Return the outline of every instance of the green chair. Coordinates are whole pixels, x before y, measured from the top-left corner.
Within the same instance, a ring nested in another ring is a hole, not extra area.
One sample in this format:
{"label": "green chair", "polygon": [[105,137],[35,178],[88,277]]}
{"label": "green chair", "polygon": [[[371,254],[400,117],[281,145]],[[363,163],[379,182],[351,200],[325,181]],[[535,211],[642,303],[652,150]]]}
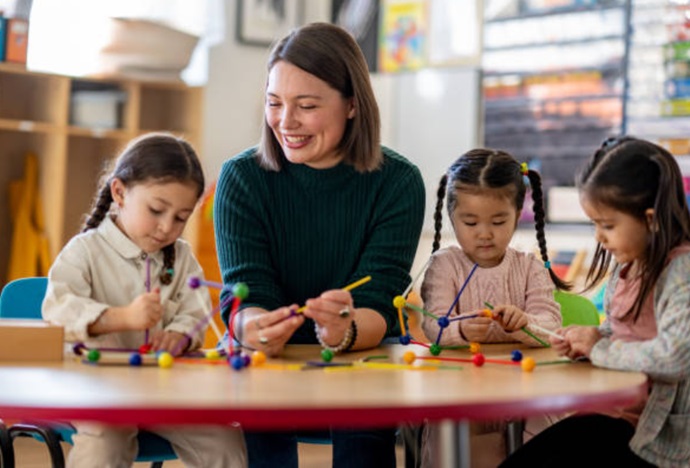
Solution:
{"label": "green chair", "polygon": [[[14,459],[12,447],[12,441],[19,436],[29,436],[45,443],[48,448],[53,468],[61,468],[65,466],[64,456],[60,442],[72,444],[72,437],[76,432],[75,428],[68,423],[50,422],[33,422],[18,422],[6,428],[4,424],[0,424],[0,454],[3,458],[0,466],[7,468],[14,468]],[[41,308],[48,282],[46,277],[28,277],[14,280],[4,286],[0,294],[0,318],[29,319],[42,319]],[[140,430],[137,437],[139,446],[136,462],[151,462],[151,468],[160,468],[164,461],[178,459],[168,440],[154,433]]]}
{"label": "green chair", "polygon": [[554,296],[555,300],[560,304],[563,323],[563,327],[570,325],[591,325],[598,326],[600,323],[600,317],[596,305],[588,298],[577,294],[561,291],[555,291]]}
{"label": "green chair", "polygon": [[[570,325],[585,325],[598,326],[600,322],[598,310],[595,304],[587,297],[572,293],[556,290],[554,293],[554,297],[561,307],[562,323],[563,327]],[[505,434],[505,442],[507,455],[511,454],[523,444],[523,434],[525,426],[525,420],[515,420],[509,422]]]}

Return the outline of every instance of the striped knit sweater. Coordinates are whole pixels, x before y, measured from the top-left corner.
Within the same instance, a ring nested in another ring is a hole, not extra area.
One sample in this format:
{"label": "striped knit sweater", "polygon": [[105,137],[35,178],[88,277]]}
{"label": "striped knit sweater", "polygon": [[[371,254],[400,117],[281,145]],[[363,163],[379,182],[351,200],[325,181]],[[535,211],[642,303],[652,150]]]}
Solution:
{"label": "striped knit sweater", "polygon": [[[643,341],[627,341],[610,339],[611,331],[607,319],[600,328],[605,337],[598,341],[592,349],[590,357],[593,364],[613,369],[643,372],[649,375],[651,390],[630,445],[633,451],[649,462],[661,467],[690,467],[690,280],[690,254],[686,253],[673,258],[657,281],[653,296],[657,334],[654,338]],[[619,279],[620,266],[613,271],[607,287],[604,309],[608,311]]]}
{"label": "striped knit sweater", "polygon": [[[424,185],[418,168],[390,149],[383,148],[384,162],[380,169],[369,173],[357,173],[351,165],[342,164],[326,169],[314,169],[305,165],[286,162],[282,170],[277,172],[261,169],[255,156],[256,149],[252,148],[225,162],[221,170],[214,199],[214,214],[217,251],[224,284],[247,283],[250,295],[241,307],[256,306],[270,311],[294,303],[302,305],[307,299],[317,297],[326,290],[340,288],[367,275],[373,276],[370,282],[352,291],[355,306],[376,309],[387,321],[387,336],[395,336],[400,330],[392,299],[406,288],[410,280],[409,272],[417,248],[424,215]],[[309,319],[293,336],[291,343],[317,343],[312,323]],[[227,324],[229,312],[227,308],[222,315]]]}
{"label": "striped knit sweater", "polygon": [[[528,322],[550,330],[559,328],[562,322],[559,305],[554,300],[554,286],[543,264],[531,253],[520,252],[509,248],[500,264],[492,268],[478,268],[468,282],[457,304],[451,312],[449,317],[474,313],[486,308],[485,301],[493,305],[508,304],[516,306],[528,314]],[[425,310],[438,317],[445,316],[474,265],[472,261],[456,245],[435,252],[424,277],[421,292]],[[498,323],[494,321],[482,343],[522,342],[536,346],[541,345],[524,331],[506,332]],[[455,321],[442,331],[440,345],[455,345],[467,343],[460,334],[459,322]],[[425,316],[422,325],[424,334],[435,343],[441,330],[436,318]],[[548,336],[534,330],[530,331],[544,341],[548,341]]]}

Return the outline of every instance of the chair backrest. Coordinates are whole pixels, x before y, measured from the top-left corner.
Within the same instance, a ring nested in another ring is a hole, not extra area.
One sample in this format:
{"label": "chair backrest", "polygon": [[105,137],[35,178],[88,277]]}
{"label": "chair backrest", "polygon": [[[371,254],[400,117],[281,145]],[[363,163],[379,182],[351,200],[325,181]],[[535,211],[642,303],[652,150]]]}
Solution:
{"label": "chair backrest", "polygon": [[0,294],[0,318],[42,319],[41,309],[43,300],[46,292],[48,281],[47,277],[28,277],[14,280],[5,285]]}
{"label": "chair backrest", "polygon": [[600,317],[596,305],[588,298],[577,294],[561,291],[555,291],[554,296],[555,300],[560,304],[563,322],[563,326],[574,325],[600,325]]}

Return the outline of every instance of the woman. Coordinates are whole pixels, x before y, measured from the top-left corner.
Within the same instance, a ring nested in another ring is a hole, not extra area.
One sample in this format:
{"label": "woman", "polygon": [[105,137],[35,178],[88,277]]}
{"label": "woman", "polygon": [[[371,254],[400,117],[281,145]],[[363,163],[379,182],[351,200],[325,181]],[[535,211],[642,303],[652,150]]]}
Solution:
{"label": "woman", "polygon": [[[409,272],[417,247],[424,215],[424,185],[418,168],[396,153],[380,145],[380,118],[364,57],[355,40],[344,30],[328,23],[313,23],[295,30],[275,45],[269,57],[262,139],[260,144],[225,162],[217,185],[214,210],[217,248],[224,284],[245,283],[251,292],[232,326],[244,345],[278,356],[287,343],[313,343],[336,352],[374,348],[385,338],[401,334],[392,300],[404,290],[410,281]],[[369,431],[332,431],[334,466],[395,467],[395,429]],[[296,434],[274,433],[246,433],[250,467],[297,466]],[[373,280],[351,292],[340,289],[369,274]],[[293,311],[304,305],[303,313],[294,315]],[[228,320],[229,310],[223,310],[224,320]]]}

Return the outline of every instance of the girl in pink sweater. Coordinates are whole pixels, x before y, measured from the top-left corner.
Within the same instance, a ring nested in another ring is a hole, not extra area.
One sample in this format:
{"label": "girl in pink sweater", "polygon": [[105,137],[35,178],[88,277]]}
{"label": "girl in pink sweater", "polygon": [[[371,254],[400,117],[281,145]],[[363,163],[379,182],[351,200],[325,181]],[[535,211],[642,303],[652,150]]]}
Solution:
{"label": "girl in pink sweater", "polygon": [[[570,290],[570,285],[557,277],[550,267],[544,231],[544,211],[541,178],[537,172],[518,162],[508,153],[489,149],[474,149],[459,157],[441,179],[435,215],[435,236],[432,256],[422,284],[421,292],[425,310],[437,317],[448,317],[449,325],[442,328],[434,317],[425,316],[421,326],[428,339],[443,346],[461,345],[471,342],[492,343],[519,342],[542,347],[549,337],[529,326],[536,325],[544,329],[557,330],[562,324],[559,304],[554,300],[554,288]],[[495,467],[505,455],[504,437],[506,421],[491,423],[473,423],[470,427],[472,435],[470,452],[473,467]],[[525,175],[529,180],[533,201],[536,232],[541,260],[531,253],[521,252],[509,247],[522,210],[526,192]],[[439,246],[444,196],[447,201],[447,209],[459,247],[453,246],[438,250]],[[423,466],[434,465],[431,448],[437,435],[434,431],[426,430],[422,452]],[[528,420],[525,432],[527,438],[553,422],[546,416]],[[476,314],[487,308],[487,303],[492,305],[494,318],[486,316],[457,320],[460,316]]]}
{"label": "girl in pink sweater", "polygon": [[[533,337],[538,336],[542,342],[548,342],[548,337],[535,330],[527,334],[531,324],[550,330],[557,330],[562,324],[559,306],[554,299],[554,288],[569,289],[569,285],[559,278],[550,267],[544,231],[544,212],[541,179],[538,173],[519,163],[508,153],[487,149],[474,149],[459,157],[442,178],[439,187],[435,218],[435,235],[432,257],[423,282],[421,292],[426,311],[438,317],[445,316],[451,319],[450,326],[442,329],[435,318],[426,316],[422,324],[423,331],[429,340],[436,342],[440,334],[440,345],[457,345],[472,342],[490,343],[519,342],[537,346],[543,345]],[[524,176],[528,176],[532,193],[536,232],[541,256],[541,260],[531,253],[520,252],[509,247],[522,210],[526,192]],[[460,247],[452,246],[439,250],[443,200],[445,195],[452,226]],[[475,314],[487,308],[487,303],[493,305],[494,318],[485,316],[453,321],[454,317]],[[457,302],[455,299],[464,283],[465,287]]]}

